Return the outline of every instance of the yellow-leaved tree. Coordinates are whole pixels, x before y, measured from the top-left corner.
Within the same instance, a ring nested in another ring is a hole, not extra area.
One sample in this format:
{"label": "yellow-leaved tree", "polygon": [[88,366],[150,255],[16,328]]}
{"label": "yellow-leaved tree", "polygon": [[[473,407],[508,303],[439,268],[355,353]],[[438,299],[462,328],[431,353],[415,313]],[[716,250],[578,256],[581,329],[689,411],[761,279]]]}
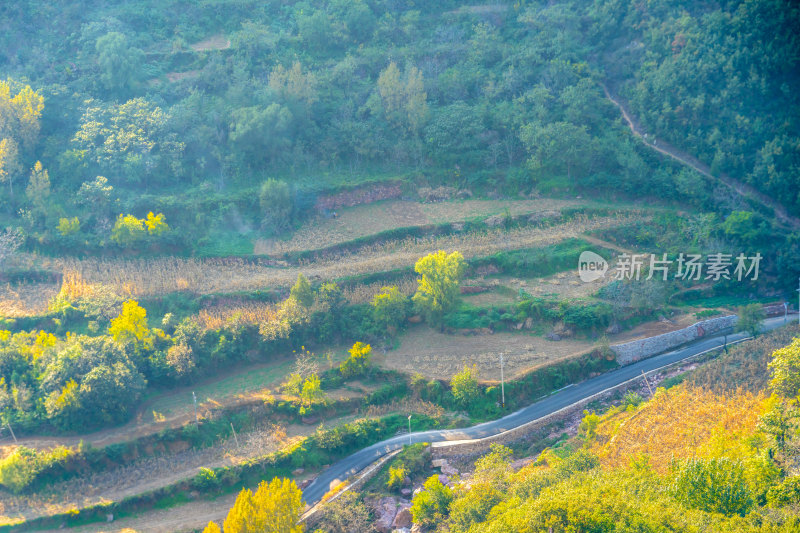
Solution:
{"label": "yellow-leaved tree", "polygon": [[152,349],[154,341],[154,335],[147,325],[146,310],[142,307],[134,300],[129,300],[123,303],[122,310],[118,317],[113,319],[109,327],[109,334],[113,336],[114,340],[122,344],[131,343],[136,350],[145,349]]}
{"label": "yellow-leaved tree", "polygon": [[789,345],[775,351],[772,356],[772,360],[769,364],[771,375],[770,387],[776,392],[781,395],[788,398],[794,398],[800,395],[800,337],[793,340]]}
{"label": "yellow-leaved tree", "polygon": [[465,262],[461,253],[457,251],[448,254],[444,251],[440,250],[418,260],[415,266],[415,270],[421,277],[417,279],[418,285],[417,290],[413,297],[413,302],[426,317],[430,325],[441,325],[443,315],[455,307],[460,293],[459,284],[466,268]]}
{"label": "yellow-leaved tree", "polygon": [[225,520],[223,526],[224,533],[299,533],[303,532],[303,526],[298,523],[303,506],[302,499],[302,493],[293,481],[285,478],[274,478],[271,482],[262,481],[254,494],[248,488],[241,491]]}

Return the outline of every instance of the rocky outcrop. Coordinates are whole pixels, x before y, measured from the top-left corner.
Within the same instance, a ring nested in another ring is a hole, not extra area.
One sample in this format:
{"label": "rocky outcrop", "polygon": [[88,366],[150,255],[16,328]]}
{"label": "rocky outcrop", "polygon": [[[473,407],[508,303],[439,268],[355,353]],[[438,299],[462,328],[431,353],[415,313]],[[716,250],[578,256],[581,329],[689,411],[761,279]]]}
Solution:
{"label": "rocky outcrop", "polygon": [[392,525],[396,529],[407,528],[411,527],[413,522],[411,513],[410,509],[412,505],[409,503],[401,503],[399,506]]}
{"label": "rocky outcrop", "polygon": [[375,524],[375,529],[381,533],[390,533],[393,528],[393,524],[398,511],[397,503],[393,497],[384,497],[374,503],[374,510],[377,517]]}

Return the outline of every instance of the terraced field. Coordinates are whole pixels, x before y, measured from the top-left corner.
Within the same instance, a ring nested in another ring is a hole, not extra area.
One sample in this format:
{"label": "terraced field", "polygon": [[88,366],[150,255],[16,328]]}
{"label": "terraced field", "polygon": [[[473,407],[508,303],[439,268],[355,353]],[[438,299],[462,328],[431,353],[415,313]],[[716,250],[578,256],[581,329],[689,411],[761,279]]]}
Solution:
{"label": "terraced field", "polygon": [[338,210],[335,216],[319,217],[306,223],[287,240],[261,240],[256,242],[255,254],[276,254],[325,248],[379,233],[400,228],[460,222],[473,219],[483,219],[491,216],[508,214],[512,216],[559,211],[565,208],[586,204],[573,200],[547,199],[519,200],[481,200],[477,199],[436,203],[424,203],[412,201],[388,201]]}
{"label": "terraced field", "polygon": [[271,287],[290,287],[300,273],[317,280],[329,280],[412,267],[419,257],[438,250],[458,250],[467,258],[483,256],[501,251],[546,246],[593,231],[646,221],[647,216],[633,212],[618,212],[612,215],[592,218],[584,217],[542,228],[529,226],[507,230],[496,228],[478,232],[402,239],[363,247],[355,251],[342,253],[326,258],[305,261],[299,266],[280,266],[271,261],[240,258],[206,259],[167,258],[122,260],[96,259],[58,259],[45,264],[53,269],[79,273],[86,282],[103,284],[133,296],[160,295],[181,290],[189,290],[200,294],[227,293],[238,291],[250,291]]}
{"label": "terraced field", "polygon": [[[295,263],[264,257],[242,257],[193,259],[170,257],[139,259],[78,258],[56,259],[30,258],[30,263],[40,269],[77,274],[86,283],[103,285],[122,295],[138,298],[183,291],[204,295],[291,287],[300,272],[317,282],[411,268],[419,257],[439,249],[460,251],[466,258],[484,257],[497,252],[544,247],[600,230],[647,221],[647,213],[625,208],[594,216],[578,215],[547,225],[530,224],[512,228],[490,227],[476,231],[455,229],[448,234],[390,239],[320,254]],[[203,450],[173,450],[160,457],[145,459],[118,470],[58,483],[43,492],[9,498],[0,503],[0,522],[8,523],[124,498],[194,476],[198,468],[232,465],[291,443],[293,439],[311,432],[314,426],[290,426],[282,430],[266,423],[261,428],[241,436],[242,446],[226,440]],[[507,354],[507,375],[511,377],[545,364],[585,353],[593,347],[591,341],[575,340],[552,342],[525,332],[479,336],[445,335],[420,325],[401,336],[398,349],[376,353],[374,360],[379,366],[408,373],[421,372],[429,378],[448,379],[467,363],[477,363],[482,381],[494,381],[499,377],[498,352]],[[340,210],[336,218],[318,219],[303,226],[288,240],[261,244],[270,255],[321,249],[399,228],[485,219],[493,216],[537,214],[557,215],[559,210],[578,206],[575,201],[542,199],[509,201],[471,200],[430,204],[394,200]],[[193,422],[192,391],[198,395],[201,416],[218,408],[263,401],[292,370],[293,358],[288,357],[232,370],[231,374],[148,398],[132,421],[118,428],[65,438],[31,437],[20,440],[23,445],[44,450],[55,445],[76,446],[81,439],[99,447]],[[473,305],[512,303],[520,288],[532,294],[557,294],[568,297],[589,296],[600,284],[579,284],[571,271],[542,278],[479,277],[468,282],[490,285],[490,291],[465,298]],[[168,520],[178,528],[198,528],[210,519],[219,519],[229,509],[231,497],[226,496],[212,502],[182,504],[173,511],[153,511],[115,523],[114,531],[129,526],[138,531],[161,531]],[[41,313],[59,289],[54,282],[0,287],[0,313],[7,317]],[[269,304],[252,304],[246,309],[232,302],[202,309],[198,318],[209,328],[219,327],[233,314],[245,311],[255,317],[268,311]],[[384,283],[349,284],[343,297],[351,303],[367,303]],[[395,411],[428,413],[441,407],[393,403],[374,407],[361,415],[380,416]],[[370,391],[351,387],[327,392],[330,397],[353,397]],[[416,286],[412,272],[397,283],[404,294],[411,294]],[[334,365],[344,357],[345,348],[329,347]],[[89,526],[85,530],[109,530],[101,526]]]}

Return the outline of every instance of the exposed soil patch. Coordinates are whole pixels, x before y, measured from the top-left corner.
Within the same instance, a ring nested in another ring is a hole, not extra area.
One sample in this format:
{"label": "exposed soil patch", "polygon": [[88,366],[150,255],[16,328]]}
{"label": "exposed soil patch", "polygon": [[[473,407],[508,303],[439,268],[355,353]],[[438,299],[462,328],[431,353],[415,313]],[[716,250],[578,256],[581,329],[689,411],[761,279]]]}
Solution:
{"label": "exposed soil patch", "polygon": [[224,50],[231,47],[231,41],[221,34],[217,34],[197,43],[190,45],[190,48],[196,52],[199,52],[215,50]]}
{"label": "exposed soil patch", "polygon": [[[591,352],[597,343],[593,340],[569,339],[554,341],[527,333],[500,333],[470,336],[441,333],[422,325],[411,328],[402,336],[400,347],[384,354],[379,352],[375,356],[376,363],[387,369],[393,369],[409,374],[420,373],[429,378],[448,380],[466,366],[477,365],[480,380],[488,382],[499,382],[500,375],[499,356],[504,353],[506,378],[515,379],[537,368]],[[668,322],[656,321],[640,325],[630,330],[609,336],[609,341],[613,344],[656,335],[680,329],[697,321],[692,315],[683,315]]]}

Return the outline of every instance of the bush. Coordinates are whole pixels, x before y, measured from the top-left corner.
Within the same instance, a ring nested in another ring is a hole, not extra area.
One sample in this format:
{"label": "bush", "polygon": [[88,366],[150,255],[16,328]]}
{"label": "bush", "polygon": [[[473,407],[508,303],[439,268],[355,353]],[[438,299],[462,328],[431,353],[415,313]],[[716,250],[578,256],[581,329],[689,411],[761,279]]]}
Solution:
{"label": "bush", "polygon": [[402,466],[390,467],[389,470],[389,478],[387,482],[387,489],[395,491],[399,491],[405,483],[406,478],[408,473],[405,468],[401,465]]}
{"label": "bush", "polygon": [[360,342],[356,342],[349,351],[349,357],[340,364],[340,373],[345,377],[350,377],[362,374],[367,370],[370,361],[372,349],[371,345]]}
{"label": "bush", "polygon": [[752,508],[754,501],[746,480],[744,468],[741,463],[725,458],[713,458],[709,459],[689,459],[677,468],[677,473],[672,488],[673,495],[679,502],[687,507],[701,510],[705,512],[714,512],[729,515],[737,514],[743,516]]}
{"label": "bush", "polygon": [[197,490],[207,491],[219,486],[220,481],[214,471],[205,467],[201,467],[193,480],[193,484]]}
{"label": "bush", "polygon": [[48,470],[62,466],[74,453],[65,447],[59,447],[46,452],[41,452],[21,446],[0,462],[0,484],[16,494],[22,492],[31,487]]}
{"label": "bush", "polygon": [[412,500],[411,514],[415,523],[418,523],[426,527],[432,527],[438,524],[443,523],[447,516],[454,497],[452,490],[440,482],[438,476],[434,475],[429,478],[423,486],[423,491],[417,493]]}

